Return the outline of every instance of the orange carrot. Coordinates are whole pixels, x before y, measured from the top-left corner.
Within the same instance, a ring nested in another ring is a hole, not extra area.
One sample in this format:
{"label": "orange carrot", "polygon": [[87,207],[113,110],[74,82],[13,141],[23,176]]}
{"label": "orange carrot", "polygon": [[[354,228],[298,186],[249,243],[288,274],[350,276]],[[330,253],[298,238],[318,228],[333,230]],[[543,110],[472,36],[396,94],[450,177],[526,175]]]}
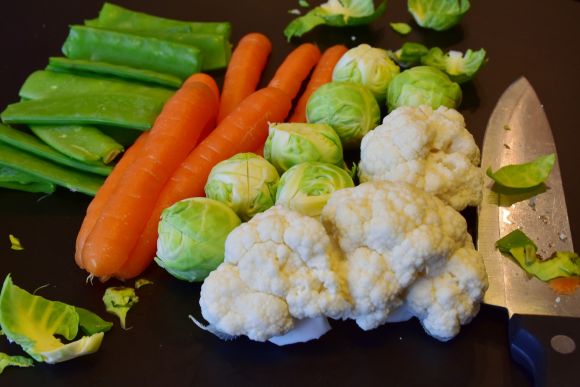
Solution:
{"label": "orange carrot", "polygon": [[166,104],[156,120],[138,157],[125,172],[122,179],[107,202],[87,237],[81,251],[81,260],[86,270],[97,277],[106,278],[114,274],[127,260],[147,222],[162,189],[173,173],[197,143],[200,134],[210,121],[215,119],[219,105],[219,100],[215,92],[218,86],[210,85],[214,81],[206,75],[196,74],[189,79]]}
{"label": "orange carrot", "polygon": [[304,43],[291,52],[277,70],[273,78],[270,82],[268,86],[280,89],[287,93],[291,99],[295,98],[299,91],[302,83],[308,76],[313,67],[316,65],[321,55],[318,47],[310,43]]}
{"label": "orange carrot", "polygon": [[138,156],[148,136],[148,132],[143,132],[136,141],[123,155],[94,197],[88,207],[79,232],[77,236],[76,243],[75,261],[80,268],[84,268],[81,252],[87,237],[99,218],[100,214],[111,196],[122,179],[126,170],[131,166]]}
{"label": "orange carrot", "polygon": [[309,81],[302,95],[296,104],[294,111],[289,120],[289,122],[306,122],[306,106],[309,98],[315,90],[324,84],[332,81],[332,74],[336,64],[342,56],[348,49],[345,45],[335,45],[324,51],[318,63],[313,71]]}
{"label": "orange carrot", "polygon": [[563,277],[552,279],[549,283],[550,287],[558,294],[569,295],[575,292],[580,286],[580,276],[574,276],[572,277]]}
{"label": "orange carrot", "polygon": [[175,172],[162,191],[152,212],[146,227],[140,237],[131,254],[130,258],[122,268],[114,276],[124,279],[137,276],[148,266],[153,259],[156,251],[157,229],[161,213],[166,208],[178,201],[189,197],[204,196],[204,188],[211,169],[219,162],[241,152],[253,151],[264,142],[268,134],[268,122],[281,122],[287,115],[291,107],[291,102],[287,94],[277,89],[268,87],[257,91],[249,96],[227,117],[220,124],[204,141],[199,144]]}
{"label": "orange carrot", "polygon": [[265,35],[258,33],[249,33],[243,37],[239,42],[231,57],[226,73],[222,90],[222,95],[218,117],[218,124],[230,113],[249,95],[255,91],[260,79],[261,74],[266,64],[272,48],[271,42]]}

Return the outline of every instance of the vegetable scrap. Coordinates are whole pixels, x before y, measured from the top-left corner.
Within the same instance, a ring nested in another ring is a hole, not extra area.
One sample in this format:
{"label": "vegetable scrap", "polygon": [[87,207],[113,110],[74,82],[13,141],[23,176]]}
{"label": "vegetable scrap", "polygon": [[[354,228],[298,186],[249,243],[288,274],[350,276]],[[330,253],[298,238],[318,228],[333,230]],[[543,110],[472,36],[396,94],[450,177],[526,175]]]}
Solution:
{"label": "vegetable scrap", "polygon": [[397,22],[395,23],[390,23],[390,27],[397,33],[403,36],[405,36],[411,33],[412,31],[412,27],[406,23],[401,22]]}
{"label": "vegetable scrap", "polygon": [[21,242],[18,238],[11,234],[9,234],[9,238],[11,245],[11,249],[14,250],[19,251],[24,250],[24,248],[21,243]]}
{"label": "vegetable scrap", "polygon": [[519,189],[533,188],[545,182],[552,170],[556,160],[556,155],[552,154],[541,156],[527,163],[507,165],[502,167],[494,173],[490,166],[485,173],[498,184],[504,187]]}
{"label": "vegetable scrap", "polygon": [[454,50],[444,53],[439,47],[433,47],[425,55],[421,57],[421,64],[431,66],[437,68],[445,72],[453,82],[461,84],[471,80],[474,76],[483,66],[487,61],[486,51],[482,49],[475,51],[469,49],[464,53]]}
{"label": "vegetable scrap", "polygon": [[6,367],[10,366],[25,367],[29,367],[33,366],[33,360],[29,358],[22,356],[11,356],[4,353],[0,352],[0,375]]}
{"label": "vegetable scrap", "polygon": [[103,301],[106,307],[107,312],[115,315],[119,318],[122,329],[126,329],[126,319],[128,311],[139,301],[139,297],[135,294],[135,289],[127,287],[110,287],[106,289],[103,297]]}
{"label": "vegetable scrap", "polygon": [[134,288],[137,289],[141,288],[141,287],[154,284],[154,282],[145,278],[140,278],[135,281]]}

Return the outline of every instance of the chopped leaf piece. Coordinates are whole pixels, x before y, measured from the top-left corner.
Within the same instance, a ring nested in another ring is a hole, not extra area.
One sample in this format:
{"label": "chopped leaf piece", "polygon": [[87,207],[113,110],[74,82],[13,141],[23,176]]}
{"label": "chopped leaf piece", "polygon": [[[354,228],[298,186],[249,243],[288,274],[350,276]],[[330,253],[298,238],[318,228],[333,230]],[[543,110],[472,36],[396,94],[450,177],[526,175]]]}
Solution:
{"label": "chopped leaf piece", "polygon": [[429,49],[422,44],[413,42],[406,42],[400,49],[390,55],[401,67],[407,68],[415,66],[420,65],[422,57],[428,53]]}
{"label": "chopped leaf piece", "polygon": [[390,23],[391,28],[397,33],[404,36],[410,34],[412,31],[412,27],[406,23]]}
{"label": "chopped leaf piece", "polygon": [[298,9],[292,9],[287,12],[290,14],[297,15],[301,15],[301,11]]}
{"label": "chopped leaf piece", "polygon": [[144,278],[140,278],[135,281],[135,286],[134,284],[135,289],[138,289],[144,286],[154,284],[154,282]]}
{"label": "chopped leaf piece", "polygon": [[6,367],[11,366],[26,367],[30,367],[34,365],[32,359],[22,356],[11,356],[4,353],[0,352],[0,375]]}
{"label": "chopped leaf piece", "polygon": [[18,238],[11,234],[9,234],[9,238],[11,245],[11,249],[14,250],[19,251],[24,250],[23,246],[22,246],[20,241]]}
{"label": "chopped leaf piece", "polygon": [[139,299],[133,288],[123,287],[111,287],[106,289],[103,299],[107,311],[118,316],[120,320],[121,327],[126,330],[126,316],[131,307],[137,303]]}
{"label": "chopped leaf piece", "polygon": [[91,335],[100,332],[107,332],[112,328],[113,324],[100,318],[99,316],[92,312],[86,309],[78,307],[74,307],[79,317],[79,325],[84,334]]}
{"label": "chopped leaf piece", "polygon": [[299,0],[298,3],[301,7],[305,7],[305,8],[310,6],[311,5],[307,2],[309,1],[303,0]]}
{"label": "chopped leaf piece", "polygon": [[528,163],[508,165],[501,168],[493,173],[490,166],[486,172],[488,176],[494,180],[499,185],[510,188],[529,188],[537,186],[545,181],[551,172],[555,162],[555,154],[550,154],[538,158]]}
{"label": "chopped leaf piece", "polygon": [[472,79],[475,75],[483,66],[487,61],[486,51],[482,49],[475,51],[469,49],[464,53],[452,50],[446,53],[438,47],[430,48],[428,53],[421,57],[422,64],[438,68],[444,72],[455,82],[460,83],[464,83]]}

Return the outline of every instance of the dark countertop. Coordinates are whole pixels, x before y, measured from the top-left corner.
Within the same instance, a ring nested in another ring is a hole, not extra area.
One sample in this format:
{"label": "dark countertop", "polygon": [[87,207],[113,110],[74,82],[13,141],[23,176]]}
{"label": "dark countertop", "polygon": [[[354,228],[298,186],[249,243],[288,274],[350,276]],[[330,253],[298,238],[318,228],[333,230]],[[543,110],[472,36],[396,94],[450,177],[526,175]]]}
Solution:
{"label": "dark countertop", "polygon": [[[365,333],[352,322],[333,322],[334,329],[319,341],[282,348],[241,339],[231,342],[224,342],[199,329],[187,318],[188,314],[200,315],[198,301],[200,285],[177,281],[154,265],[143,275],[156,283],[138,290],[141,300],[128,315],[129,330],[124,331],[117,326],[107,334],[99,353],[58,365],[39,364],[27,369],[7,368],[0,377],[2,386],[63,385],[103,386],[132,385],[154,386],[217,385],[424,385],[525,386],[532,381],[509,357],[507,338],[507,314],[504,310],[483,306],[478,316],[452,341],[443,344],[426,335],[417,321],[388,325]],[[404,41],[419,41],[431,46],[460,50],[486,48],[491,60],[472,83],[465,86],[462,113],[480,146],[487,120],[502,91],[519,76],[525,75],[534,86],[544,105],[553,130],[559,155],[573,237],[580,244],[580,201],[580,180],[576,175],[580,127],[576,116],[580,109],[580,2],[569,0],[540,1],[512,0],[475,1],[460,27],[441,33],[415,28],[410,36],[403,38],[391,31],[387,22],[412,21],[403,1],[391,0],[384,16],[370,27],[340,30],[323,27],[288,45],[282,34],[283,27],[294,17],[286,11],[299,7],[297,1],[227,0],[197,1],[169,0],[157,1],[118,0],[117,4],[167,17],[203,20],[230,20],[233,24],[233,43],[249,31],[265,32],[273,41],[273,52],[263,79],[268,80],[284,56],[300,41],[315,41],[323,48],[335,43],[344,43],[351,46],[364,42],[385,48],[397,49]],[[100,299],[106,286],[100,283],[85,284],[85,274],[74,263],[74,240],[89,198],[60,189],[50,197],[0,190],[0,278],[11,272],[16,284],[30,291],[49,283],[40,293],[44,297],[86,307],[113,321],[113,316],[107,315]],[[18,89],[28,74],[45,66],[49,56],[58,55],[67,33],[67,26],[96,16],[102,1],[57,0],[52,2],[23,0],[4,3],[0,17],[0,34],[3,54],[0,63],[0,106],[16,101]],[[24,252],[9,250],[8,233],[19,236],[25,248]],[[1,340],[0,351],[16,354],[20,349]],[[473,223],[475,211],[468,211],[465,216]],[[215,76],[221,82],[224,72],[216,72]]]}

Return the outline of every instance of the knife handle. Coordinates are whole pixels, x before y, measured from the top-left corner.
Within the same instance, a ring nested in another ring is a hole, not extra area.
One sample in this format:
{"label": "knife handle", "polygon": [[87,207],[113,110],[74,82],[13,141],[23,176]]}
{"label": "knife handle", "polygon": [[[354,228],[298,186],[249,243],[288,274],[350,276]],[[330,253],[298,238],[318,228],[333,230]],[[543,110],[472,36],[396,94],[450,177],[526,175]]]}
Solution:
{"label": "knife handle", "polygon": [[532,372],[535,386],[580,386],[580,318],[548,316],[524,315],[514,314],[510,320],[509,327],[510,348],[513,359]]}

